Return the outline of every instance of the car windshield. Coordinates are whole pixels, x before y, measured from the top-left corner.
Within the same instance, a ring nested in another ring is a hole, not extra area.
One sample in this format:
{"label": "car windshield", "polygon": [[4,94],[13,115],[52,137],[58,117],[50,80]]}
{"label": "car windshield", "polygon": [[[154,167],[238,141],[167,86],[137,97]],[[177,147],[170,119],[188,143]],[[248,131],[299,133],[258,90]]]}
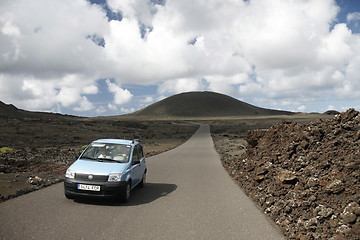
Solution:
{"label": "car windshield", "polygon": [[129,158],[131,147],[130,145],[121,144],[103,143],[92,143],[85,151],[81,156],[82,159],[86,158],[87,159],[98,160],[102,160],[115,161],[124,163],[129,161]]}

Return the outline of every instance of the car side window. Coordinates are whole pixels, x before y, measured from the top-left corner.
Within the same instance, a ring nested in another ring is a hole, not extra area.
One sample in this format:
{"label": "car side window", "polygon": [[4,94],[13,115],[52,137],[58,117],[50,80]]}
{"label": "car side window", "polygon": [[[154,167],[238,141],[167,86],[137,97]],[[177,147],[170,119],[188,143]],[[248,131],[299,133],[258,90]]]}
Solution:
{"label": "car side window", "polygon": [[140,160],[139,155],[139,145],[137,145],[134,147],[133,158],[133,163]]}
{"label": "car side window", "polygon": [[141,145],[137,145],[139,146],[139,159],[142,159],[144,156],[143,149]]}
{"label": "car side window", "polygon": [[140,161],[143,157],[144,159],[144,156],[143,149],[141,145],[137,145],[134,147],[133,158],[133,163],[137,161],[137,162]]}

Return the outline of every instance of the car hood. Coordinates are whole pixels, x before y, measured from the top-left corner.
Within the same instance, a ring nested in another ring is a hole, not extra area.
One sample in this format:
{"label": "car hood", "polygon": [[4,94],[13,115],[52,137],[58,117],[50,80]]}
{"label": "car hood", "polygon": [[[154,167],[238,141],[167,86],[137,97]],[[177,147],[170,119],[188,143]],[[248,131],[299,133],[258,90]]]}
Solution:
{"label": "car hood", "polygon": [[111,173],[122,173],[126,169],[127,163],[111,162],[107,162],[105,161],[103,162],[91,160],[84,160],[78,159],[68,168],[78,173],[83,173],[101,175],[108,175]]}

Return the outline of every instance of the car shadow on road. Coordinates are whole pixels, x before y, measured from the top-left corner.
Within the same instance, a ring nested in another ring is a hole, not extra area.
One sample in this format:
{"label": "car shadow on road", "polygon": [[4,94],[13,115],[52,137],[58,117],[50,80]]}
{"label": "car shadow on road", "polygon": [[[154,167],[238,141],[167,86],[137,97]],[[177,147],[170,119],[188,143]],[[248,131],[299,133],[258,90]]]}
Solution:
{"label": "car shadow on road", "polygon": [[115,200],[99,199],[91,199],[81,198],[73,201],[84,204],[96,205],[115,206],[132,206],[150,203],[162,197],[165,197],[177,189],[177,185],[173,184],[157,183],[146,183],[144,188],[135,187],[131,192],[131,195],[128,203],[122,203]]}

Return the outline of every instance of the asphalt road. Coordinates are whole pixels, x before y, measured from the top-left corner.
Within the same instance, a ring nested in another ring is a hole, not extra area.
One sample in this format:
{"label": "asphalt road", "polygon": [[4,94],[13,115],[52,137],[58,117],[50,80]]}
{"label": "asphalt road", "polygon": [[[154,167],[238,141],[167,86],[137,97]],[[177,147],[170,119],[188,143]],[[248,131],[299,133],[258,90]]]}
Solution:
{"label": "asphalt road", "polygon": [[183,145],[173,150],[147,159],[148,168],[147,185],[142,189],[137,188],[133,190],[129,203],[122,204],[100,201],[76,201],[65,199],[63,192],[63,183],[56,184],[41,190],[27,194],[0,204],[0,239],[148,239],[226,239],[249,240],[253,239],[266,240],[283,240],[283,236],[275,225],[263,214],[231,179],[222,166],[218,155],[214,150],[208,126],[203,124],[193,137]]}

